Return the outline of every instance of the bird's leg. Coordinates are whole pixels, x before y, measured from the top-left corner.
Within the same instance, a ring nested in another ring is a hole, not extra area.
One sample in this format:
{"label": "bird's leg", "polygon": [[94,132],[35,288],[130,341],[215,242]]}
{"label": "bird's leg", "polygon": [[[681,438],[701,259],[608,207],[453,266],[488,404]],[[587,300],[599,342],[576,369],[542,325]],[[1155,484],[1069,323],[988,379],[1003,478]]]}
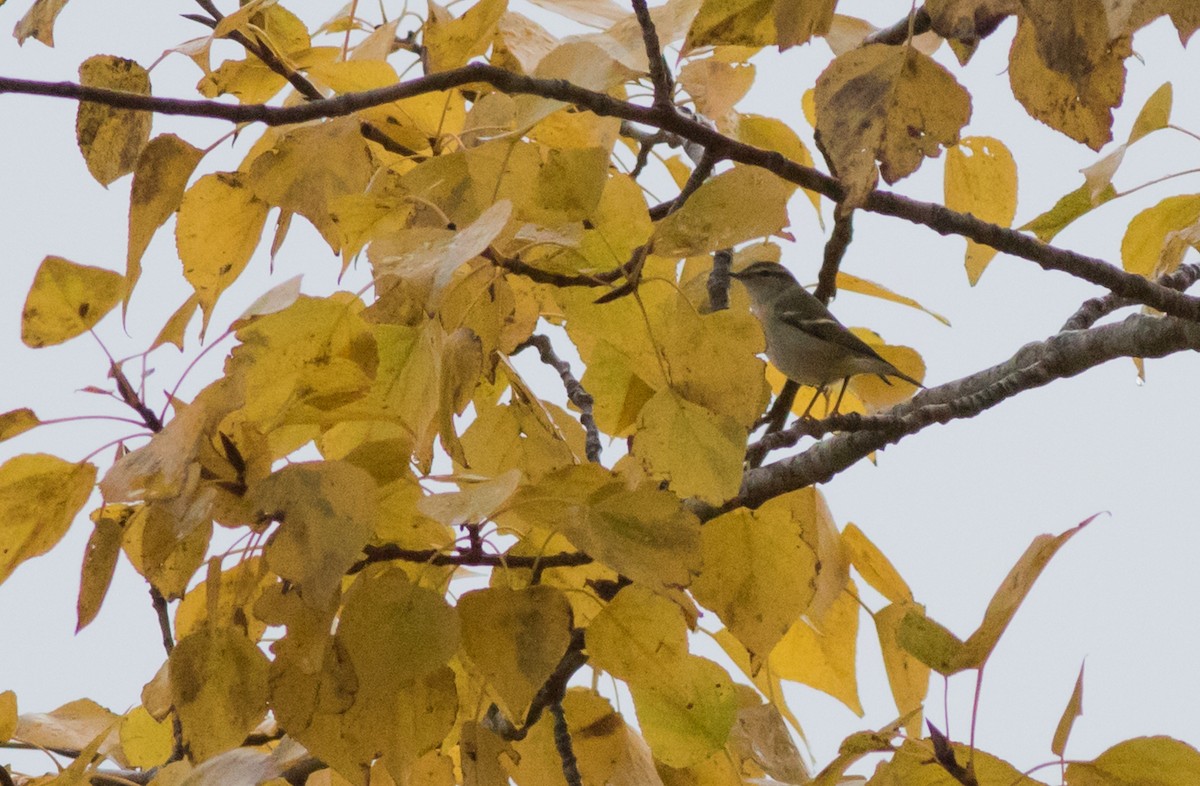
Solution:
{"label": "bird's leg", "polygon": [[826,386],[822,385],[817,387],[814,395],[800,417],[802,419],[808,418],[811,410],[815,404],[816,400],[824,393]]}
{"label": "bird's leg", "polygon": [[847,388],[850,377],[846,376],[843,380],[843,383],[839,394],[834,406],[831,414],[837,414]]}

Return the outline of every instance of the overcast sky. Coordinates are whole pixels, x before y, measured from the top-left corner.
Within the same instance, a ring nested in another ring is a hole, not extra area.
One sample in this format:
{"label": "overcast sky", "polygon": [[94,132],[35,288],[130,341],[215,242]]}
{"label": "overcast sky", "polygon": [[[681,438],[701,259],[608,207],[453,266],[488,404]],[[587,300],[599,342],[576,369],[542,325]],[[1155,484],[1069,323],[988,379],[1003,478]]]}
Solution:
{"label": "overcast sky", "polygon": [[[1118,361],[1008,402],[972,420],[932,427],[844,473],[823,488],[838,524],[854,521],[888,554],[933,617],[964,637],[975,628],[993,591],[1035,535],[1067,529],[1096,512],[1108,512],[1060,551],[1018,614],[986,670],[977,738],[979,745],[1024,769],[1050,759],[1049,741],[1082,661],[1087,658],[1085,714],[1076,725],[1067,756],[1087,759],[1128,736],[1163,733],[1200,744],[1200,675],[1196,667],[1199,536],[1196,518],[1194,394],[1200,384],[1200,359],[1189,353],[1147,364],[1147,383],[1139,386],[1132,362]],[[0,95],[0,226],[3,230],[6,286],[0,289],[0,346],[7,380],[0,388],[0,412],[32,405],[43,419],[85,413],[123,414],[113,404],[80,389],[105,383],[107,360],[90,337],[32,352],[19,342],[19,313],[32,276],[44,254],[124,270],[129,177],[103,190],[87,173],[74,141],[74,103]],[[1023,261],[999,256],[975,288],[968,287],[962,264],[964,243],[893,219],[859,213],[844,269],[909,295],[952,320],[950,329],[914,310],[846,293],[832,307],[845,323],[870,326],[890,342],[915,346],[925,358],[929,385],[947,382],[1003,360],[1025,343],[1050,335],[1097,288]],[[84,516],[54,553],[22,566],[0,589],[0,626],[9,641],[0,651],[0,689],[16,689],[22,711],[46,710],[84,695],[123,712],[164,659],[144,584],[124,561],[97,622],[73,636],[79,563],[91,527]],[[984,43],[966,69],[951,68],[974,95],[974,117],[964,134],[997,136],[1010,145],[1020,169],[1019,225],[1082,183],[1078,171],[1098,156],[1030,119],[1011,97],[1005,72],[1012,21]],[[56,28],[57,49],[0,39],[0,75],[74,81],[78,63],[98,51],[152,63],[163,50],[203,31],[178,15],[197,10],[185,0],[173,2],[69,5]],[[1170,25],[1162,20],[1138,35],[1114,135],[1122,141],[1144,100],[1164,81],[1176,80],[1174,123],[1200,133],[1200,94],[1183,79],[1200,72],[1198,45],[1184,51]],[[817,692],[798,687],[789,694],[820,766],[832,758],[846,733],[891,722],[894,714],[869,620],[863,619],[860,649],[863,720]],[[115,357],[139,352],[186,296],[168,224],[150,247],[126,335],[113,315],[97,331]],[[216,309],[213,335],[270,285],[303,272],[305,292],[317,294],[336,288],[339,263],[301,220],[296,222],[270,277],[263,253]],[[783,116],[803,133],[798,86],[810,84],[828,55],[823,41],[756,59],[759,82],[739,110]],[[1166,196],[1198,189],[1194,178],[1176,180],[1102,207],[1057,237],[1059,245],[1118,262],[1121,232],[1134,213]],[[1168,130],[1131,150],[1117,179],[1118,189],[1198,165],[1200,142]],[[0,445],[0,458],[46,450],[76,461],[127,430],[91,421],[45,428]],[[823,234],[806,199],[791,206],[793,244],[785,244],[784,261],[806,282],[815,281]],[[151,74],[156,95],[190,97],[199,73],[189,60],[171,56]],[[154,355],[149,387],[157,403],[197,352],[194,324],[185,356],[169,348]],[[154,134],[173,130],[203,148],[228,131],[222,123],[157,117]],[[895,189],[921,199],[941,200],[942,161],[932,161]],[[951,732],[965,738],[974,680],[964,675],[951,682]],[[843,2],[841,10],[887,24],[905,14],[907,2]],[[241,143],[205,158],[202,169],[233,168],[259,130],[251,128]],[[189,377],[192,392],[209,380],[224,353],[216,350]],[[10,30],[30,3],[12,0],[0,8],[0,30]],[[931,688],[929,716],[943,726],[940,679]],[[103,465],[113,457],[109,447],[94,459]]]}

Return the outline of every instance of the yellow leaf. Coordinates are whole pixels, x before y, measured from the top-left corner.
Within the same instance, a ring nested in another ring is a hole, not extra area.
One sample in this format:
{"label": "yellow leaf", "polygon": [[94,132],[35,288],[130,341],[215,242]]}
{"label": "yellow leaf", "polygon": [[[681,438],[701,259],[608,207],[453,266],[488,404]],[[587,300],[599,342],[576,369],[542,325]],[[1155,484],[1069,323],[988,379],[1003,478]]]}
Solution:
{"label": "yellow leaf", "polygon": [[271,69],[255,57],[250,56],[245,60],[226,60],[216,69],[206,74],[197,84],[197,90],[207,98],[213,99],[225,94],[235,95],[242,104],[266,103],[288,84],[287,80]]}
{"label": "yellow leaf", "polygon": [[517,469],[512,469],[493,478],[474,483],[468,477],[459,481],[461,491],[430,495],[419,499],[416,507],[423,514],[449,527],[481,523],[487,519],[511,497],[520,483],[522,473]]}
{"label": "yellow leaf", "polygon": [[374,531],[377,514],[376,484],[368,473],[346,462],[308,462],[288,465],[259,483],[249,492],[255,506],[265,515],[279,520],[279,527],[265,548],[264,554],[272,571],[285,579],[298,583],[307,602],[322,608],[338,588],[345,572],[358,558]]}
{"label": "yellow leaf", "polygon": [[1069,700],[1057,725],[1051,744],[1051,751],[1058,757],[1063,757],[1066,745],[1075,720],[1082,715],[1083,710],[1082,703],[1084,668],[1081,664],[1081,668]]}
{"label": "yellow leaf", "polygon": [[926,157],[936,157],[942,149],[957,142],[959,131],[971,116],[970,97],[949,72],[931,58],[910,48],[873,44],[850,51],[836,58],[819,77],[816,85],[817,131],[848,194],[840,209],[844,210],[859,206],[877,182],[876,159],[883,177],[890,184],[914,172]]}
{"label": "yellow leaf", "polygon": [[781,52],[792,46],[807,43],[812,37],[825,35],[830,29],[834,16],[836,0],[821,0],[817,2],[798,2],[794,0],[774,0],[774,22],[776,30],[776,42]]}
{"label": "yellow leaf", "polygon": [[0,692],[0,741],[7,742],[12,738],[16,730],[18,722],[17,701],[16,694],[10,690]]}
{"label": "yellow leaf", "polygon": [[21,408],[0,414],[0,441],[7,440],[38,426],[41,422],[30,408]]}
{"label": "yellow leaf", "polygon": [[150,351],[169,342],[182,352],[186,330],[199,306],[199,297],[193,292],[167,320],[150,346]]}
{"label": "yellow leaf", "polygon": [[507,10],[507,0],[479,0],[460,17],[450,18],[449,13],[442,7],[430,1],[430,11],[423,30],[423,43],[425,50],[426,66],[429,73],[447,70],[464,65],[473,57],[483,54],[492,42],[500,16]]}
{"label": "yellow leaf", "polygon": [[767,774],[782,783],[793,784],[809,783],[811,777],[779,710],[771,703],[761,703],[756,692],[744,686],[739,686],[748,696],[738,711],[737,719],[730,738],[731,753],[741,761],[743,770],[751,769],[746,764],[762,768]]}
{"label": "yellow leaf", "polygon": [[[863,405],[866,412],[871,413],[887,409],[912,397],[918,389],[910,383],[892,378],[886,381],[874,375],[860,374],[851,379],[848,388]],[[925,376],[925,364],[920,355],[910,347],[886,344],[876,333],[860,328],[852,328],[853,332],[876,351],[883,358],[909,376],[922,381]]]}
{"label": "yellow leaf", "polygon": [[913,299],[895,292],[875,282],[840,271],[837,275],[837,287],[839,291],[849,291],[908,306],[924,312],[928,314],[946,326],[950,326],[950,321],[939,313],[931,311]]}
{"label": "yellow leaf", "polygon": [[128,246],[126,264],[126,305],[141,272],[141,260],[155,232],[180,206],[188,181],[205,152],[172,134],[162,134],[149,142],[141,152],[136,162],[130,196],[130,206],[128,224]]}
{"label": "yellow leaf", "polygon": [[1126,36],[1111,40],[1102,0],[1038,0],[1022,3],[1022,14],[1010,53],[1009,76],[1013,94],[1031,116],[1095,150],[1111,140],[1112,110],[1122,101],[1125,75],[1124,60],[1130,53],[1130,39]]}
{"label": "yellow leaf", "polygon": [[69,0],[35,0],[31,7],[18,22],[13,33],[19,44],[23,44],[26,39],[32,37],[50,47],[54,47],[53,29],[56,18]]}
{"label": "yellow leaf", "polygon": [[1127,272],[1149,277],[1173,271],[1182,257],[1183,248],[1172,249],[1172,239],[1179,238],[1185,246],[1200,247],[1200,236],[1197,231],[1200,220],[1200,194],[1170,196],[1152,207],[1138,213],[1129,223],[1122,241],[1121,251],[1123,266]]}
{"label": "yellow leaf", "polygon": [[990,602],[979,627],[966,641],[957,665],[959,669],[982,667],[992,652],[996,644],[1041,572],[1061,547],[1096,517],[1092,516],[1071,529],[1057,536],[1043,534],[1036,537],[1008,574]]}
{"label": "yellow leaf", "polygon": [[895,637],[898,646],[945,677],[958,672],[957,664],[963,658],[964,642],[943,626],[925,615],[923,606],[916,605],[903,608],[904,613],[895,630]]}
{"label": "yellow leaf", "polygon": [[77,607],[77,633],[94,619],[102,604],[114,573],[124,537],[124,527],[134,511],[126,505],[107,505],[91,514],[95,526],[85,549]]}
{"label": "yellow leaf", "polygon": [[[1003,143],[991,137],[965,137],[955,146],[948,147],[945,174],[945,203],[948,208],[973,215],[982,220],[1005,227],[1011,226],[1017,204],[1017,170],[1012,155]],[[966,266],[970,283],[975,285],[986,266],[998,251],[994,248],[968,239]]]}
{"label": "yellow leaf", "polygon": [[1128,144],[1132,144],[1151,132],[1165,128],[1169,124],[1172,105],[1173,91],[1171,83],[1167,82],[1160,86],[1150,97],[1143,106],[1132,126],[1128,140]]}
{"label": "yellow leaf", "polygon": [[654,586],[686,587],[698,566],[700,526],[695,516],[683,508],[675,496],[648,485],[630,491],[623,481],[606,469],[593,464],[573,466],[550,473],[537,482],[519,490],[510,503],[506,523],[534,526],[563,534],[578,548],[634,581]]}
{"label": "yellow leaf", "polygon": [[261,650],[251,641],[232,627],[206,627],[178,641],[169,658],[173,701],[194,761],[202,761],[222,752],[240,746],[245,737],[262,719],[267,711],[269,662]]}
{"label": "yellow leaf", "polygon": [[331,203],[341,196],[363,193],[375,169],[360,130],[360,120],[348,117],[295,128],[278,137],[270,149],[257,156],[249,167],[246,182],[256,198],[262,202],[305,217],[314,225],[336,254],[342,250],[341,232],[331,214]]}
{"label": "yellow leaf", "polygon": [[846,589],[827,612],[811,623],[801,619],[795,622],[770,654],[769,661],[770,667],[780,678],[805,684],[822,691],[838,699],[859,716],[864,714],[859,700],[856,673],[856,647],[858,628],[859,607],[853,582],[848,582]]}
{"label": "yellow leaf", "polygon": [[695,497],[714,505],[736,496],[741,484],[746,438],[746,430],[730,417],[712,411],[686,400],[670,390],[663,390],[654,395],[644,406],[639,415],[633,454],[641,461],[650,477],[664,481],[674,493],[683,498]]}
{"label": "yellow leaf", "polygon": [[246,175],[239,173],[213,173],[200,178],[186,191],[180,204],[176,227],[176,244],[186,278],[196,291],[205,315],[205,325],[220,294],[240,276],[259,242],[269,207],[255,196]]}
{"label": "yellow leaf", "polygon": [[550,676],[570,644],[572,616],[569,604],[561,591],[547,586],[538,585],[521,589],[495,587],[466,593],[459,600],[457,608],[461,620],[463,649],[474,665],[473,672],[482,676],[509,718],[521,719],[534,696]]}
{"label": "yellow leaf", "polygon": [[82,750],[103,735],[103,741],[98,750],[106,756],[112,756],[122,763],[125,757],[121,754],[115,726],[121,717],[89,699],[79,699],[63,705],[48,713],[28,713],[20,715],[13,738],[44,748],[63,750]]}
{"label": "yellow leaf", "polygon": [[765,46],[775,42],[775,27],[772,12],[776,0],[704,0],[692,23],[683,46],[682,55],[686,55],[701,47],[713,45]]}
{"label": "yellow leaf", "polygon": [[56,256],[46,256],[36,273],[22,312],[21,339],[27,346],[35,348],[62,343],[91,329],[119,302],[126,292],[121,274],[95,267],[80,265]]}
{"label": "yellow leaf", "polygon": [[723,748],[727,741],[737,714],[737,697],[733,682],[723,668],[709,660],[695,656],[687,656],[676,664],[674,669],[662,679],[650,682],[634,681],[629,686],[635,704],[639,726],[656,759],[672,767],[685,767],[696,763]]}
{"label": "yellow leaf", "polygon": [[28,454],[15,457],[0,465],[0,584],[23,562],[47,552],[65,535],[73,520],[90,495],[95,481],[96,468],[89,463],[76,464],[45,454]]}
{"label": "yellow leaf", "polygon": [[[932,745],[928,739],[921,740],[907,739],[896,751],[890,761],[882,763],[876,771],[874,777],[883,783],[903,784],[907,786],[950,786],[959,782],[935,764],[931,764],[933,757]],[[954,744],[950,746],[958,766],[966,767],[970,761],[975,781],[980,784],[1002,784],[1006,786],[1042,786],[1041,782],[1024,775],[1009,763],[977,749],[972,750],[966,745]],[[1076,781],[1068,779],[1069,783],[1075,786]]]}
{"label": "yellow leaf", "polygon": [[694,99],[698,112],[711,120],[723,122],[732,111],[734,106],[744,97],[754,83],[755,69],[753,65],[741,65],[722,62],[714,58],[689,61],[678,72],[678,83]]}
{"label": "yellow leaf", "polygon": [[842,539],[847,551],[850,562],[867,583],[891,602],[895,603],[912,602],[913,594],[907,584],[884,554],[867,537],[857,525],[848,523],[842,533]]}
{"label": "yellow leaf", "polygon": [[733,662],[753,683],[761,695],[769,701],[789,723],[801,740],[807,744],[805,734],[798,720],[788,706],[780,678],[769,668],[765,669],[759,668],[756,674],[749,654],[743,645],[726,628],[714,632],[713,637]]}
{"label": "yellow leaf", "polygon": [[1164,736],[1155,736],[1130,739],[1113,746],[1091,761],[1069,763],[1066,772],[1066,780],[1073,786],[1119,786],[1123,784],[1144,783],[1159,786],[1195,786],[1200,768],[1200,752],[1186,743]]}
{"label": "yellow leaf", "polygon": [[892,695],[899,714],[909,719],[904,726],[910,737],[919,737],[922,727],[921,709],[928,692],[930,668],[912,655],[900,645],[898,638],[899,627],[912,604],[902,601],[895,602],[872,615],[880,644],[884,665]]}
{"label": "yellow leaf", "polygon": [[131,563],[165,597],[170,600],[181,598],[196,571],[203,562],[212,532],[211,514],[207,506],[198,505],[197,517],[204,516],[203,520],[178,520],[168,503],[152,503],[135,507],[127,524],[123,547]]}
{"label": "yellow leaf", "polygon": [[654,682],[666,678],[688,654],[687,625],[680,607],[665,597],[635,584],[621,589],[613,600],[600,611],[587,627],[587,646],[591,662],[599,668],[626,682]]}
{"label": "yellow leaf", "polygon": [[1031,231],[1042,241],[1048,243],[1069,224],[1093,209],[1118,195],[1110,183],[1099,194],[1093,195],[1089,186],[1086,182],[1082,186],[1060,198],[1052,208],[1024,225],[1019,229]]}
{"label": "yellow leaf", "polygon": [[816,593],[817,556],[802,537],[802,530],[788,515],[758,516],[745,509],[737,509],[708,522],[701,532],[702,570],[690,588],[697,601],[716,612],[726,626],[750,652],[755,666],[761,664],[790,627],[800,619]]}
{"label": "yellow leaf", "polygon": [[[150,112],[121,109],[91,102],[80,102],[77,113],[76,130],[77,141],[90,173],[104,187],[133,170],[138,158],[150,135],[152,116]],[[139,95],[150,95],[149,73],[135,61],[109,55],[94,55],[79,66],[80,83],[86,86],[103,88]]]}
{"label": "yellow leaf", "polygon": [[[253,557],[236,564],[222,573],[216,592],[216,609],[210,609],[209,584],[208,579],[190,588],[176,608],[174,617],[176,637],[181,638],[201,629],[204,625],[240,628],[251,640],[258,641],[267,625],[252,613],[253,607],[266,588],[275,584],[277,577],[266,569],[265,561],[260,557]],[[216,610],[216,618],[210,618],[210,613]]]}
{"label": "yellow leaf", "polygon": [[[701,254],[777,233],[788,225],[787,202],[796,187],[760,168],[740,165],[709,179],[684,203],[683,207],[658,223],[650,242],[654,254],[666,257],[679,257]],[[754,199],[747,199],[747,194],[755,194]]]}
{"label": "yellow leaf", "polygon": [[370,690],[393,691],[402,683],[423,678],[435,672],[447,663],[459,646],[460,624],[458,616],[439,593],[412,584],[402,569],[375,566],[363,571],[351,586],[346,595],[337,632],[337,640],[349,658],[359,683]]}
{"label": "yellow leaf", "polygon": [[120,724],[119,733],[122,750],[132,766],[141,769],[148,769],[161,766],[167,762],[174,750],[174,736],[171,722],[155,720],[144,707],[138,706],[125,715]]}
{"label": "yellow leaf", "polygon": [[[779,152],[790,160],[805,166],[813,166],[812,156],[795,131],[779,119],[765,116],[745,114],[738,117],[736,134],[737,138],[746,143],[758,147]],[[816,192],[805,190],[805,194],[813,205],[820,220],[821,195]],[[805,98],[811,102],[812,90],[805,92]]]}

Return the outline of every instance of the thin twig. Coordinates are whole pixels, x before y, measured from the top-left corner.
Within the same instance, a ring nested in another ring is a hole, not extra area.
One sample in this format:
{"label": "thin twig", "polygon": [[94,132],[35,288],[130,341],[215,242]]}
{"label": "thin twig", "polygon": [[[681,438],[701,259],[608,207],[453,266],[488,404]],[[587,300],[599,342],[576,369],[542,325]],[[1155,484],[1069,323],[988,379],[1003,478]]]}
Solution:
{"label": "thin twig", "polygon": [[853,211],[835,213],[834,225],[830,237],[824,247],[824,256],[818,279],[818,285],[813,294],[823,303],[828,304],[836,294],[836,278],[841,264],[853,236]]}
{"label": "thin twig", "polygon": [[920,7],[888,27],[877,30],[864,38],[862,45],[877,44],[900,45],[909,40],[911,36],[921,34],[931,29],[931,18],[924,6]]}
{"label": "thin twig", "polygon": [[661,109],[673,109],[673,80],[667,68],[656,30],[645,0],[631,0],[635,15],[642,32],[643,44],[647,55],[650,75],[654,91],[654,105]]}
{"label": "thin twig", "polygon": [[598,428],[594,416],[594,400],[572,372],[569,364],[557,355],[549,338],[544,335],[534,334],[527,339],[514,350],[514,354],[530,347],[537,349],[541,361],[556,370],[564,386],[569,400],[580,411],[580,422],[585,430],[585,454],[588,460],[599,464],[602,447]]}
{"label": "thin twig", "polygon": [[553,736],[556,749],[560,757],[564,779],[569,786],[582,786],[582,777],[578,768],[578,762],[573,750],[573,744],[562,703],[558,701],[550,705],[549,710],[553,717],[554,723],[554,731]]}
{"label": "thin twig", "polygon": [[403,548],[392,544],[364,546],[364,557],[347,570],[347,576],[363,571],[370,564],[392,561],[402,561],[439,566],[502,567],[528,569],[581,566],[594,562],[591,556],[581,552],[565,552],[538,556],[487,554],[450,553],[435,549],[416,550]]}

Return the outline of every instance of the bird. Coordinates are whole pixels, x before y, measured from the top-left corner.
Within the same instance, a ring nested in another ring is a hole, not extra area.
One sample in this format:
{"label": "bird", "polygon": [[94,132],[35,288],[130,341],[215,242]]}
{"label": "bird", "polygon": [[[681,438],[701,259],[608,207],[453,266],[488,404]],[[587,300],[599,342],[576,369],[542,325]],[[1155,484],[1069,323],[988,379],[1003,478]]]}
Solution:
{"label": "bird", "polygon": [[754,261],[731,275],[745,287],[751,300],[751,310],[760,321],[766,341],[768,358],[787,378],[799,384],[816,388],[816,392],[801,417],[806,418],[818,398],[831,383],[841,379],[843,384],[833,411],[837,412],[850,377],[861,374],[874,374],[890,385],[890,376],[922,388],[922,383],[899,370],[837,320],[821,301],[804,288],[785,267],[773,260]]}

